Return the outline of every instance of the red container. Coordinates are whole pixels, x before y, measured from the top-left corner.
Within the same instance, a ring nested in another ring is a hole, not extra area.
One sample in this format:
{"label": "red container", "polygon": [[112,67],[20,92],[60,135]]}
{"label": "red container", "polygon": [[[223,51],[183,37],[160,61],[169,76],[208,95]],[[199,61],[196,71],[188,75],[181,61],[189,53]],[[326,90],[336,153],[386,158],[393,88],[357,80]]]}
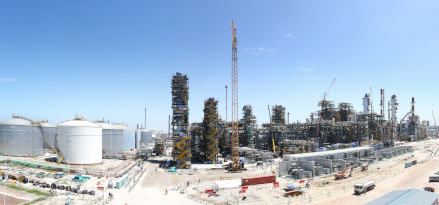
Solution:
{"label": "red container", "polygon": [[241,178],[241,184],[242,186],[253,185],[260,184],[271,183],[276,182],[276,176],[274,175],[268,175],[264,176],[252,177],[245,178]]}

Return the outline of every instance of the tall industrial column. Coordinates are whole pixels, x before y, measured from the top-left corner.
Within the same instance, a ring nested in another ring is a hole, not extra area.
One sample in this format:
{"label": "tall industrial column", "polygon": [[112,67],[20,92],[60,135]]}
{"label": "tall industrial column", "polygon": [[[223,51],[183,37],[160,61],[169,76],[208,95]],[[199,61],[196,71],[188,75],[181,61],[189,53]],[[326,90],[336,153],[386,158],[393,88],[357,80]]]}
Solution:
{"label": "tall industrial column", "polygon": [[217,162],[217,155],[219,152],[219,140],[218,123],[219,125],[218,116],[218,101],[213,98],[210,98],[204,102],[204,123],[203,121],[204,129],[204,139],[205,161]]}
{"label": "tall industrial column", "polygon": [[173,77],[171,85],[172,91],[172,103],[173,115],[172,119],[173,143],[173,157],[174,161],[177,161],[177,167],[181,169],[184,168],[190,168],[191,160],[191,155],[190,138],[188,134],[189,122],[188,118],[189,114],[188,101],[189,97],[188,86],[188,76],[177,72]]}

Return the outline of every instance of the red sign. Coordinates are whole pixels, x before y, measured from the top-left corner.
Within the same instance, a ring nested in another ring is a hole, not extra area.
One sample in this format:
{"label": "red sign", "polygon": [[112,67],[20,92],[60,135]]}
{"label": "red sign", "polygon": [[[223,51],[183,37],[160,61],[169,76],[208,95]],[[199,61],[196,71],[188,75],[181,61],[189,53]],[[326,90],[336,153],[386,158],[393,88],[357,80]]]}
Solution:
{"label": "red sign", "polygon": [[212,190],[205,190],[205,192],[206,194],[212,192]]}
{"label": "red sign", "polygon": [[272,171],[273,174],[275,174],[275,171]]}
{"label": "red sign", "polygon": [[274,182],[273,184],[274,188],[279,188],[279,182]]}
{"label": "red sign", "polygon": [[242,187],[242,190],[247,190],[248,188],[248,186],[244,186],[246,187]]}
{"label": "red sign", "polygon": [[104,187],[98,187],[98,190],[104,190]]}
{"label": "red sign", "polygon": [[239,194],[244,193],[246,193],[246,190],[239,190]]}
{"label": "red sign", "polygon": [[99,182],[98,180],[97,185],[100,185],[100,181]]}
{"label": "red sign", "polygon": [[313,181],[313,178],[312,178],[310,179],[309,180],[309,181]]}
{"label": "red sign", "polygon": [[305,180],[300,180],[299,184],[300,183],[305,183]]}

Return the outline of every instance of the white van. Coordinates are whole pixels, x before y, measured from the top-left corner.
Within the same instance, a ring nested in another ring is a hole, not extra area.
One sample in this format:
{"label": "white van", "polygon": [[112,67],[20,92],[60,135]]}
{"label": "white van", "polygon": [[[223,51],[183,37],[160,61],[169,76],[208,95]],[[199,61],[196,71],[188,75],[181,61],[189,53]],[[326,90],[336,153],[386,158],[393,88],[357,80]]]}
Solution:
{"label": "white van", "polygon": [[429,182],[439,182],[439,175],[433,175],[429,177]]}

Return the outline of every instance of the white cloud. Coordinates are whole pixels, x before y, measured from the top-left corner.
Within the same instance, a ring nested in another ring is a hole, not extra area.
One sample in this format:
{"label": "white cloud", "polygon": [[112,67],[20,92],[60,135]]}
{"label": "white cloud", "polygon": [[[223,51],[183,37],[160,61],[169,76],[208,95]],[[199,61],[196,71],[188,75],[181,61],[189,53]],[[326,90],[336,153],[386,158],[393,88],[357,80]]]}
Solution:
{"label": "white cloud", "polygon": [[292,33],[289,33],[284,36],[286,38],[290,38],[291,40],[292,36]]}
{"label": "white cloud", "polygon": [[274,53],[276,52],[274,48],[268,48],[259,47],[255,48],[245,49],[245,51],[253,55],[260,55]]}
{"label": "white cloud", "polygon": [[10,79],[0,78],[0,82],[16,82],[19,80],[15,79]]}
{"label": "white cloud", "polygon": [[314,70],[314,68],[306,68],[303,66],[299,66],[295,69],[298,69],[302,71],[306,72]]}

